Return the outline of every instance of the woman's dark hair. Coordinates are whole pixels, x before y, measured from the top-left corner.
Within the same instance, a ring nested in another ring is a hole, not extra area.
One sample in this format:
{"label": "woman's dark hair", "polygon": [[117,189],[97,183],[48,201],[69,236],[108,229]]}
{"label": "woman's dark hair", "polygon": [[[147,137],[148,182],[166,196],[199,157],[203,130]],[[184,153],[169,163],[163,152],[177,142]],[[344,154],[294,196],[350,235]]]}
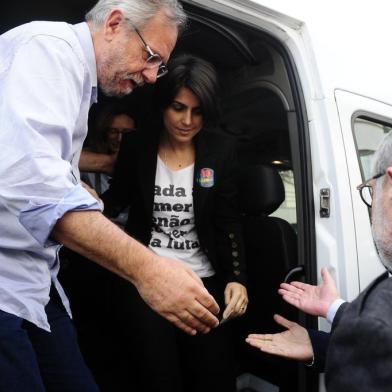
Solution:
{"label": "woman's dark hair", "polygon": [[92,123],[92,131],[89,136],[89,150],[100,153],[109,153],[108,136],[108,132],[111,125],[115,117],[121,115],[127,115],[135,121],[135,118],[128,108],[123,104],[115,102],[107,104],[102,108],[102,107],[98,109],[95,119]]}
{"label": "woman's dark hair", "polygon": [[184,87],[192,91],[199,100],[203,116],[204,123],[216,123],[218,118],[218,101],[217,97],[218,89],[218,83],[215,68],[208,62],[198,57],[188,54],[182,54],[169,61],[168,65],[169,73],[158,81],[156,88],[156,104],[159,110],[164,110],[172,103],[179,90]]}

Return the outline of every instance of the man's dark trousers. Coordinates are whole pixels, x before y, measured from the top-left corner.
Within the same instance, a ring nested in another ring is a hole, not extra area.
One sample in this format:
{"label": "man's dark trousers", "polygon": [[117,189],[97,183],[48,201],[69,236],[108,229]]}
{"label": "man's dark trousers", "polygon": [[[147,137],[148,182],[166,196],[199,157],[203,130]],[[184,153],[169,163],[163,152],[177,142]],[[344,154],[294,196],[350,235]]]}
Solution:
{"label": "man's dark trousers", "polygon": [[44,391],[83,392],[97,392],[98,388],[91,374],[84,361],[78,346],[76,334],[73,324],[63,306],[56,290],[53,286],[50,292],[50,300],[45,309],[51,328],[50,333],[39,328],[31,323],[16,316],[0,310],[0,392],[40,392]]}

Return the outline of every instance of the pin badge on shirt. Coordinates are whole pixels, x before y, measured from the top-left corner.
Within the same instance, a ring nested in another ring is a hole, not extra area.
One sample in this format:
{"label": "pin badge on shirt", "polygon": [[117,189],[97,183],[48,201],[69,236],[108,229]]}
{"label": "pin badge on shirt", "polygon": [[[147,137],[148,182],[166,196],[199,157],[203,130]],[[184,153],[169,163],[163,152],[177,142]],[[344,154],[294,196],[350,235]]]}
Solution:
{"label": "pin badge on shirt", "polygon": [[214,186],[214,170],[210,168],[201,168],[200,171],[198,181],[201,187],[209,188],[210,187]]}

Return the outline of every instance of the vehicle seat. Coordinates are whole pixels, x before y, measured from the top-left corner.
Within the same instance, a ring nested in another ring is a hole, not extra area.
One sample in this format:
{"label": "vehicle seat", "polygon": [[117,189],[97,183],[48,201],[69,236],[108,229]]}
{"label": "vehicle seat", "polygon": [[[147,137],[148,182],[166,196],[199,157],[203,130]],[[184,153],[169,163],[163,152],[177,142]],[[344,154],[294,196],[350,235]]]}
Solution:
{"label": "vehicle seat", "polygon": [[243,228],[248,276],[248,286],[250,297],[250,312],[256,312],[255,317],[267,328],[276,326],[272,319],[273,314],[287,311],[287,307],[277,293],[280,284],[284,279],[288,271],[297,265],[297,236],[292,226],[286,221],[280,218],[269,215],[277,210],[285,199],[285,192],[283,182],[278,172],[274,167],[263,165],[247,166],[242,169],[239,178],[240,200],[243,217]]}
{"label": "vehicle seat", "polygon": [[[283,182],[278,172],[275,168],[266,165],[242,166],[239,175],[239,197],[243,219],[243,230],[247,268],[249,304],[247,312],[239,324],[239,333],[242,339],[250,333],[270,333],[279,332],[283,329],[274,322],[273,315],[278,313],[292,320],[297,319],[297,313],[294,308],[284,302],[277,291],[289,270],[297,265],[297,235],[290,223],[278,217],[271,217],[270,214],[277,210],[285,199],[285,192]],[[294,371],[276,357],[269,356],[247,345],[240,345],[239,352],[242,370],[250,372],[259,376],[282,387],[284,382],[281,378],[282,370],[287,371],[287,381],[294,376]]]}

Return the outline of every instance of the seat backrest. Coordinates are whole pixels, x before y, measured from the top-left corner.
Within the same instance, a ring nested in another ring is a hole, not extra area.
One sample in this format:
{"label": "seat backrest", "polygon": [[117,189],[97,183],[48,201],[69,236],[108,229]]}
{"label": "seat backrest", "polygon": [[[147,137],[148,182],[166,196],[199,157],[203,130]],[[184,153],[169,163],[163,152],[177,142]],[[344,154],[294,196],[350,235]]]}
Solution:
{"label": "seat backrest", "polygon": [[249,328],[256,328],[260,331],[275,331],[277,327],[272,318],[273,314],[278,313],[293,317],[293,310],[290,306],[286,305],[277,293],[280,284],[289,270],[297,265],[297,237],[295,231],[289,223],[281,218],[268,216],[281,206],[285,198],[285,192],[283,182],[278,172],[274,167],[263,165],[257,165],[241,168],[239,178],[240,198],[243,216],[243,227],[248,277],[248,286],[250,299],[248,320]]}

